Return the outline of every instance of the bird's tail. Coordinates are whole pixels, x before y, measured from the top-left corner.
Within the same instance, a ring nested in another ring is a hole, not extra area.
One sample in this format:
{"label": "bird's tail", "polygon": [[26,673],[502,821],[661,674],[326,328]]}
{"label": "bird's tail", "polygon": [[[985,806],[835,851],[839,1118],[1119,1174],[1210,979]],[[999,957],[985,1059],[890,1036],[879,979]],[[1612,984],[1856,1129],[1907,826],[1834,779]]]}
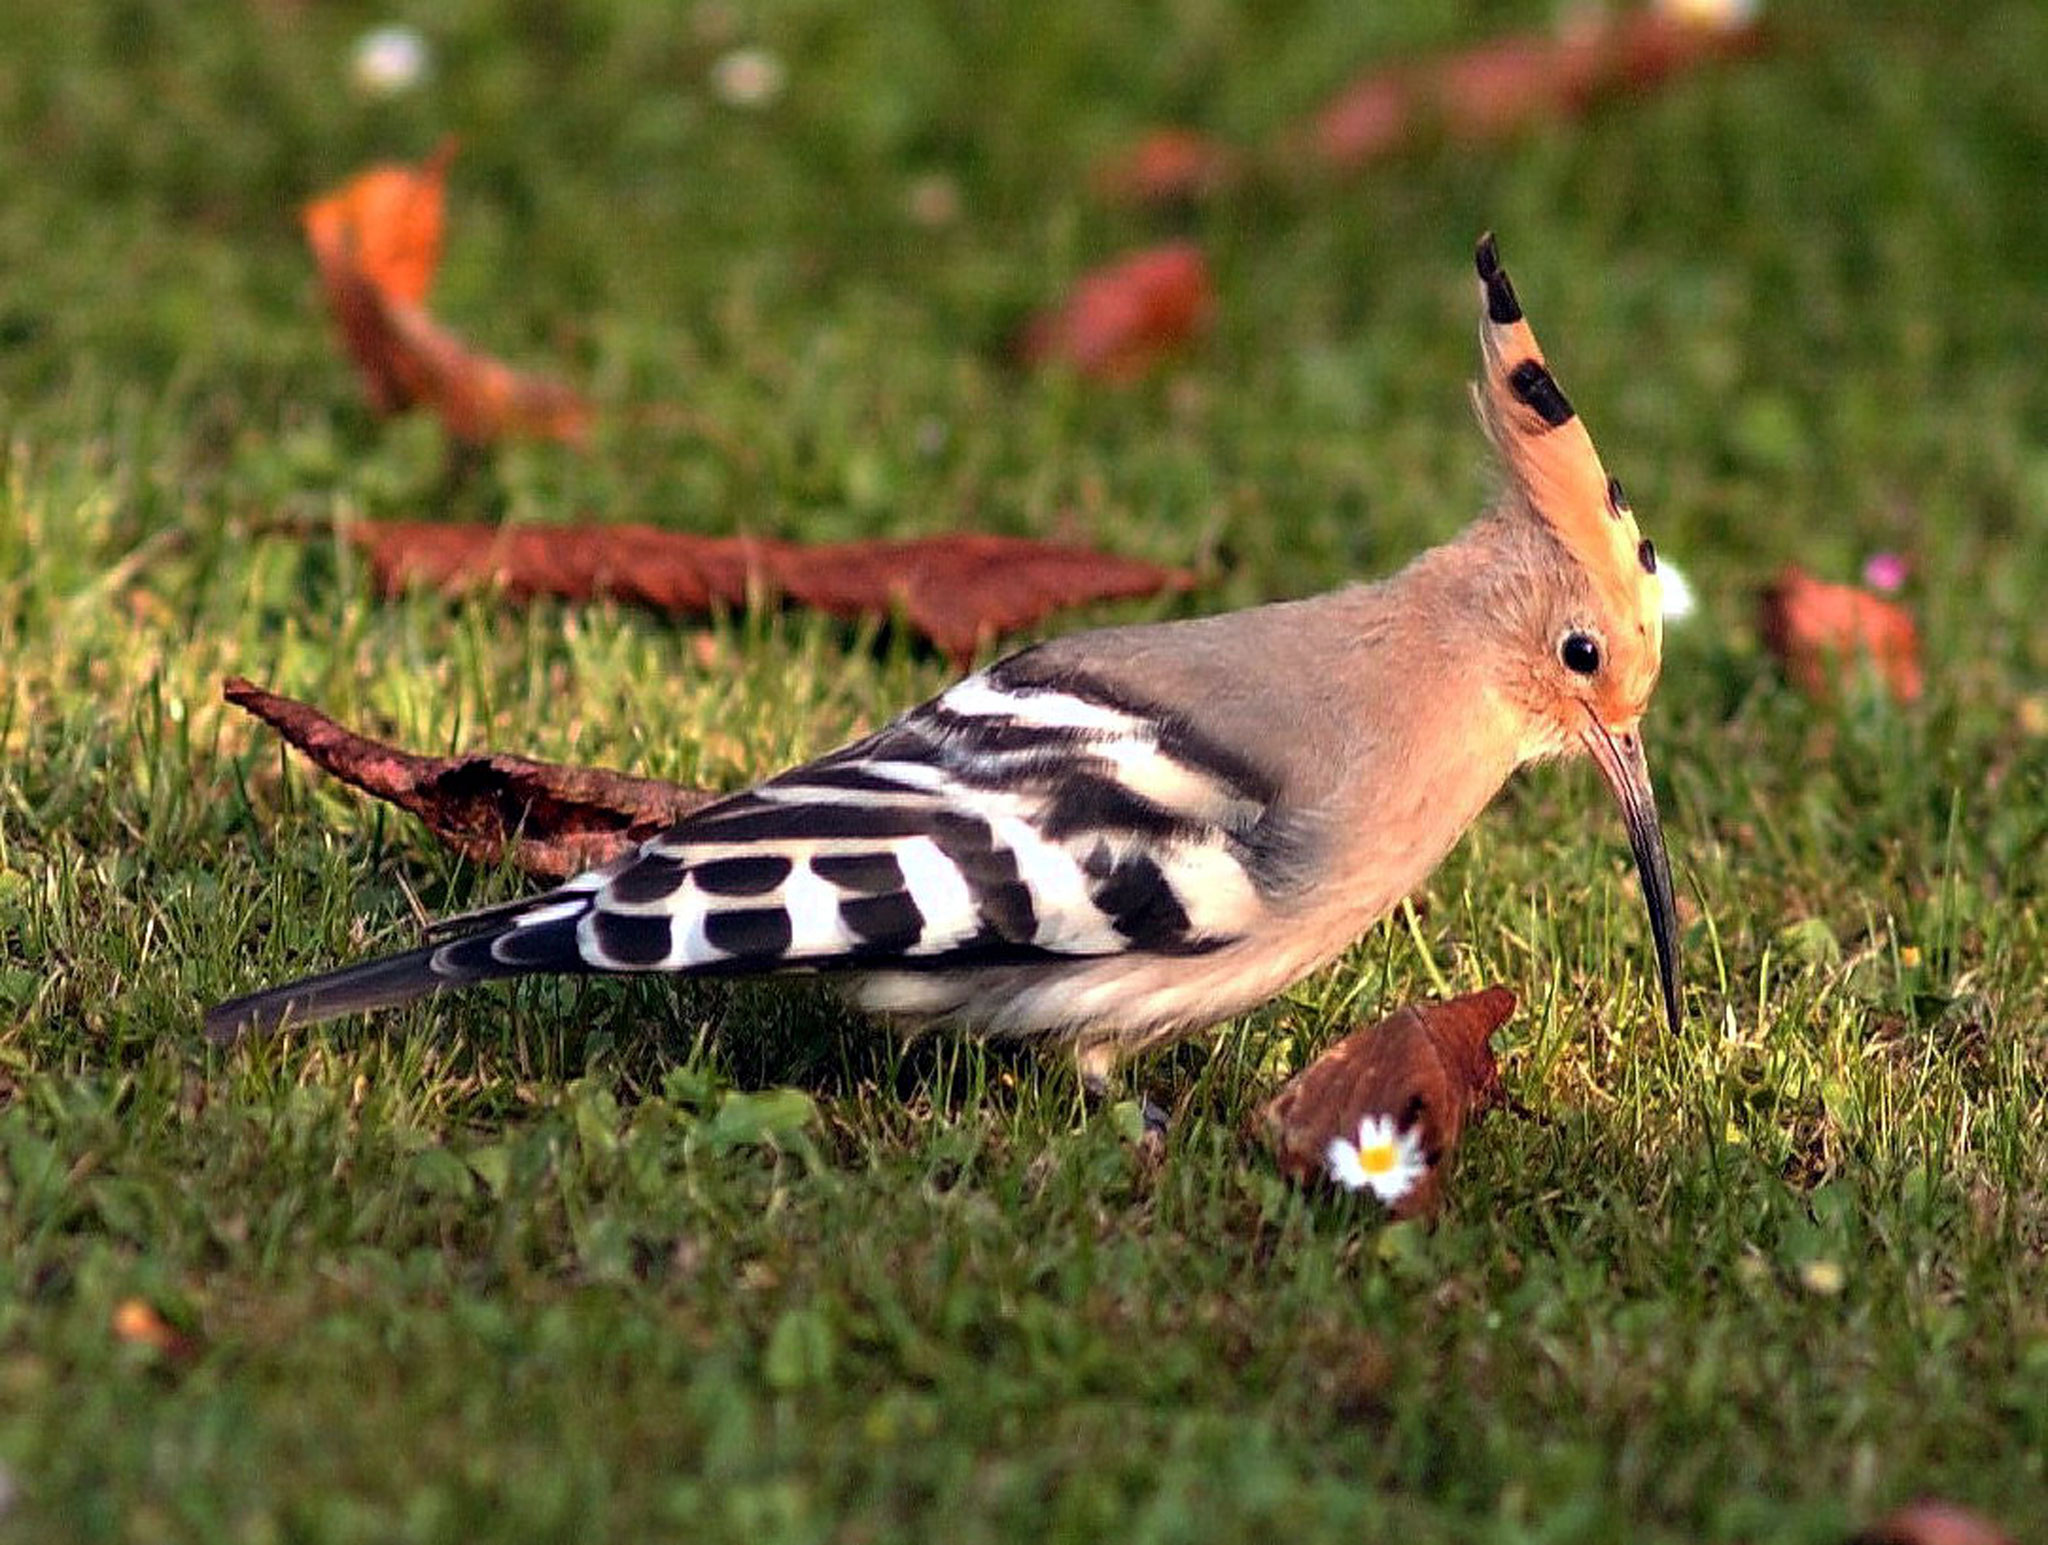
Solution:
{"label": "bird's tail", "polygon": [[435,993],[479,982],[540,972],[580,972],[590,970],[577,946],[577,924],[592,905],[590,890],[577,885],[437,925],[437,933],[454,927],[455,937],[225,1001],[205,1012],[204,1032],[214,1043],[231,1043],[245,1034],[267,1032],[288,1024],[302,1026],[347,1015],[400,1005]]}

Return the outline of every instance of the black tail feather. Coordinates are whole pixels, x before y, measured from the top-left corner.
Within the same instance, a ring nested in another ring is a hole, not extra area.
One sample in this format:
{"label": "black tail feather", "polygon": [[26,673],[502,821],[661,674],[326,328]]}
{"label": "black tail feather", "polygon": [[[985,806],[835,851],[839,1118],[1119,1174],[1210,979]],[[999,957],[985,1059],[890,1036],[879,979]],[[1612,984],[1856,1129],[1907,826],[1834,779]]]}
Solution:
{"label": "black tail feather", "polygon": [[520,927],[520,916],[565,899],[558,893],[547,893],[515,906],[492,909],[488,922],[465,937],[439,940],[401,953],[361,963],[228,1000],[205,1012],[204,1034],[215,1043],[230,1044],[245,1034],[266,1032],[404,1004],[446,990],[538,971],[573,972],[588,970],[576,946],[576,920],[573,916]]}
{"label": "black tail feather", "polygon": [[494,974],[471,970],[451,972],[435,967],[441,946],[430,946],[359,964],[225,1001],[208,1010],[204,1018],[205,1035],[215,1043],[228,1044],[245,1034],[268,1032],[287,1025],[306,1025],[350,1014],[400,1005],[430,994],[484,979],[487,974],[511,975],[518,968],[505,968]]}

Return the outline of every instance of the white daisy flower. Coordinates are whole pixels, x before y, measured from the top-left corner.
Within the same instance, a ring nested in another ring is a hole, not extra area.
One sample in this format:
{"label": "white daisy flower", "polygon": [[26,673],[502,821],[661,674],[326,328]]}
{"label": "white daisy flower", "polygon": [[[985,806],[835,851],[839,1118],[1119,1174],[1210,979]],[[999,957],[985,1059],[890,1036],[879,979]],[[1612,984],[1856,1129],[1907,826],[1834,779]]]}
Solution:
{"label": "white daisy flower", "polygon": [[787,72],[781,57],[766,48],[748,47],[733,50],[721,56],[712,66],[711,84],[714,95],[727,106],[744,109],[762,109],[773,105],[781,97],[787,82]]}
{"label": "white daisy flower", "polygon": [[1710,29],[1726,30],[1749,26],[1758,19],[1760,0],[1656,0],[1653,9],[1673,20]]}
{"label": "white daisy flower", "polygon": [[362,35],[352,49],[351,71],[357,87],[370,96],[393,96],[422,85],[432,70],[431,50],[424,37],[412,28],[400,25],[381,26]]}
{"label": "white daisy flower", "polygon": [[1419,1126],[1402,1133],[1389,1116],[1368,1114],[1362,1118],[1356,1143],[1339,1136],[1331,1141],[1325,1155],[1333,1179],[1350,1191],[1371,1189],[1382,1203],[1391,1206],[1399,1202],[1425,1174],[1427,1166],[1421,1151]]}
{"label": "white daisy flower", "polygon": [[1657,572],[1662,586],[1661,614],[1666,622],[1681,622],[1692,616],[1697,605],[1692,587],[1678,567],[1667,558],[1660,558]]}

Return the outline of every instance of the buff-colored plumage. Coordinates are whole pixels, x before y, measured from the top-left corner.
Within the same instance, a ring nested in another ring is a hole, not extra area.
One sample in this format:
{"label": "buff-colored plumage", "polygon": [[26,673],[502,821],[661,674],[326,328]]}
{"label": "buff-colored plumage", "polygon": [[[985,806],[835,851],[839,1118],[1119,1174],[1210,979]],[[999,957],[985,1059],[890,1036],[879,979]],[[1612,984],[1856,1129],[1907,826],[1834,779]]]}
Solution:
{"label": "buff-colored plumage", "polygon": [[1679,1018],[1673,896],[1639,731],[1662,651],[1654,554],[1544,360],[1488,237],[1478,248],[1483,368],[1476,396],[1507,475],[1498,505],[1456,538],[1379,583],[1215,617],[1081,634],[1030,648],[972,676],[868,738],[694,814],[626,859],[543,895],[443,925],[422,949],[222,1004],[207,1017],[214,1036],[395,1004],[443,988],[534,971],[833,972],[863,1007],[899,1018],[1065,1041],[1095,1065],[1248,1010],[1333,958],[1425,879],[1521,764],[1585,750],[1621,801],[1648,903],[1671,1024]]}

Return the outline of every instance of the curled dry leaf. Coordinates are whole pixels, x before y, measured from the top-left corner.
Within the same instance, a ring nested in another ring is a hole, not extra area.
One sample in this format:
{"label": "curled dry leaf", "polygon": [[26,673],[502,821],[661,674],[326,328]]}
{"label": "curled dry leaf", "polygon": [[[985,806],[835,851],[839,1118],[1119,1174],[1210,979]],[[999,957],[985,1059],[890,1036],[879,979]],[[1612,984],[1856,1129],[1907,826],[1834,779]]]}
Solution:
{"label": "curled dry leaf", "polygon": [[1032,366],[1063,365],[1096,380],[1127,383],[1140,377],[1166,355],[1188,341],[1207,324],[1215,301],[1206,259],[1194,244],[1179,242],[1145,250],[1082,276],[1062,305],[1033,319],[1026,327],[1020,350]]}
{"label": "curled dry leaf", "polygon": [[239,677],[224,682],[224,698],[269,724],[322,769],[365,792],[413,813],[454,849],[486,866],[507,860],[530,874],[558,880],[605,862],[717,797],[710,792],[610,771],[546,763],[498,753],[455,757],[416,755],[350,731],[309,706],[266,691]]}
{"label": "curled dry leaf", "polygon": [[1907,1505],[1854,1536],[1845,1545],[2015,1545],[2013,1537],[1978,1513],[1951,1503],[1928,1500]]}
{"label": "curled dry leaf", "polygon": [[1441,1205],[1444,1168],[1469,1124],[1501,1098],[1501,1084],[1490,1041],[1517,1003],[1511,990],[1495,987],[1442,1002],[1407,1005],[1378,1023],[1346,1035],[1286,1085],[1264,1110],[1263,1123],[1283,1173],[1307,1183],[1328,1174],[1326,1158],[1333,1138],[1355,1139],[1366,1117],[1384,1118],[1404,1134],[1418,1130],[1425,1170],[1420,1181],[1391,1208],[1396,1219],[1430,1215]]}
{"label": "curled dry leaf", "polygon": [[1900,702],[1916,701],[1924,688],[1917,631],[1912,615],[1898,604],[1857,588],[1820,581],[1797,567],[1788,564],[1760,597],[1759,628],[1765,643],[1797,687],[1811,696],[1822,697],[1869,665],[1874,667],[1890,694]]}
{"label": "curled dry leaf", "polygon": [[1504,36],[1455,53],[1368,73],[1341,92],[1294,138],[1289,158],[1351,170],[1438,132],[1466,142],[1492,140],[1578,114],[1603,95],[1649,88],[1681,70],[1758,50],[1765,36],[1753,20],[1736,14],[1717,22],[1666,10],[1641,10],[1619,15],[1592,14],[1553,33],[1534,32]]}
{"label": "curled dry leaf", "polygon": [[388,415],[416,406],[430,406],[457,438],[479,445],[511,434],[580,442],[589,428],[589,409],[577,393],[559,382],[523,373],[467,348],[428,314],[423,304],[438,265],[443,231],[445,175],[455,145],[447,140],[418,168],[392,164],[373,168],[304,206],[301,217],[345,346],[357,366],[373,408]]}
{"label": "curled dry leaf", "polygon": [[344,529],[389,594],[419,583],[452,593],[496,585],[515,601],[545,596],[574,600],[611,596],[674,614],[783,598],[848,618],[901,616],[955,661],[966,661],[983,644],[1070,605],[1188,590],[1195,581],[1190,573],[1087,549],[995,535],[957,533],[926,539],[806,545],[749,537],[709,537],[636,525],[500,527],[425,523],[359,523]]}
{"label": "curled dry leaf", "polygon": [[[1250,169],[1281,176],[1304,168],[1354,170],[1442,134],[1468,144],[1504,138],[1543,123],[1576,117],[1604,95],[1646,91],[1671,76],[1706,63],[1758,51],[1766,40],[1763,31],[1739,0],[1699,1],[1613,15],[1588,10],[1557,30],[1506,35],[1438,56],[1368,71],[1342,90],[1306,123],[1281,136],[1277,146],[1251,162]],[[1097,196],[1112,203],[1148,205],[1194,202],[1232,184],[1245,174],[1248,160],[1221,143],[1185,129],[1155,129],[1100,167],[1094,179]]]}
{"label": "curled dry leaf", "polygon": [[515,369],[466,347],[421,308],[385,302],[369,309],[376,322],[368,347],[381,357],[380,377],[399,391],[397,406],[429,405],[452,435],[470,445],[481,445],[515,435],[581,445],[587,436],[591,413],[581,397],[564,383]]}
{"label": "curled dry leaf", "polygon": [[302,221],[325,278],[332,262],[397,302],[423,304],[439,265],[444,228],[446,172],[457,147],[453,137],[444,140],[418,167],[396,164],[375,166],[303,207]]}

